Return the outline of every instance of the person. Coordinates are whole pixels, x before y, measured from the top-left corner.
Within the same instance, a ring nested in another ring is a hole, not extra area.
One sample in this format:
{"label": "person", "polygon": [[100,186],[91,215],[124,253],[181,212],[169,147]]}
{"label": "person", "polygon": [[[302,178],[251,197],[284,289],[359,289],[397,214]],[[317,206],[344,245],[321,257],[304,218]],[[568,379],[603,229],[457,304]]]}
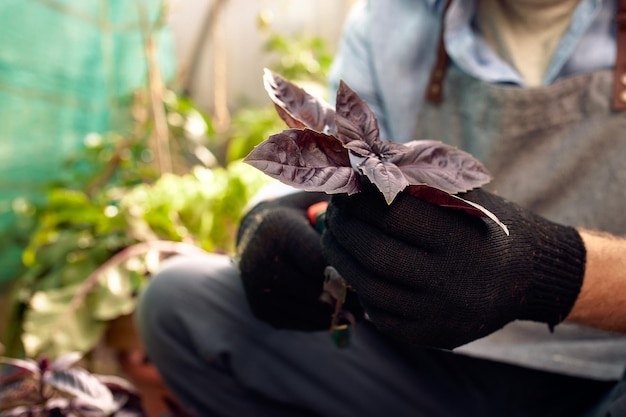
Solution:
{"label": "person", "polygon": [[[626,216],[623,209],[626,170],[624,91],[626,0],[486,0],[464,1],[370,0],[357,3],[348,18],[331,77],[331,89],[342,79],[364,99],[376,114],[382,135],[389,140],[438,139],[472,153],[492,172],[493,182],[461,195],[493,212],[510,229],[508,237],[495,223],[455,210],[436,206],[403,193],[389,206],[371,186],[353,196],[295,192],[255,204],[240,224],[236,261],[213,253],[202,258],[174,258],[153,278],[138,306],[139,327],[149,355],[181,402],[197,415],[282,416],[626,416],[626,385],[623,376],[626,360]],[[352,287],[345,305],[356,317],[348,347],[339,348],[329,337],[330,308],[319,301],[325,265],[333,265]],[[318,201],[331,201],[326,212],[326,229],[321,236],[307,220],[307,209]]]}

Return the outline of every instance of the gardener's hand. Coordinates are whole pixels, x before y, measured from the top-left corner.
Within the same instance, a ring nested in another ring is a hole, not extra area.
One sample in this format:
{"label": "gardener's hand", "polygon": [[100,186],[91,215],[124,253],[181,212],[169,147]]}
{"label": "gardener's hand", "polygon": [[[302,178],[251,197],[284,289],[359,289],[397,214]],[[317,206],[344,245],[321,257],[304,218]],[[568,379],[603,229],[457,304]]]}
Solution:
{"label": "gardener's hand", "polygon": [[321,236],[311,224],[307,217],[307,209],[315,203],[328,200],[328,196],[322,193],[299,192],[273,200],[261,203],[253,208],[243,219],[239,228],[237,249],[241,274],[247,298],[251,308],[256,317],[278,328],[309,330],[329,329],[333,309],[319,299],[323,291],[324,270],[327,265],[322,254]]}
{"label": "gardener's hand", "polygon": [[562,321],[568,314],[580,291],[585,267],[585,249],[579,234],[575,229],[550,222],[494,195],[479,189],[467,193],[461,197],[481,205],[495,214],[510,229],[510,237],[492,221],[470,215],[462,211],[436,206],[402,192],[389,207],[378,191],[371,187],[353,196],[333,196],[327,211],[327,229],[323,237],[324,253],[327,259],[354,288],[372,323],[383,333],[405,344],[430,346],[450,349],[482,337],[517,319],[545,322],[551,327]]}

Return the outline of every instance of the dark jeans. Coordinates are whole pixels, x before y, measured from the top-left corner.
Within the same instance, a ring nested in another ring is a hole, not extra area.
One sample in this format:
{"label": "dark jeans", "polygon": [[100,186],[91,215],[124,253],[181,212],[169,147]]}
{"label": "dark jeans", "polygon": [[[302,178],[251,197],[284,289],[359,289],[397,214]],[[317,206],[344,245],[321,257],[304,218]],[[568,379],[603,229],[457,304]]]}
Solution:
{"label": "dark jeans", "polygon": [[388,345],[368,323],[358,323],[348,348],[340,349],[333,344],[327,332],[310,333],[278,330],[255,319],[248,308],[236,268],[228,258],[212,255],[202,258],[179,258],[171,260],[153,280],[142,297],[137,311],[140,330],[150,357],[180,401],[199,416],[323,416],[354,417],[407,416],[415,417],[458,416],[513,417],[517,416],[572,417],[626,416],[623,396],[610,415],[602,408],[617,383],[577,378],[429,349],[412,350],[409,358]]}

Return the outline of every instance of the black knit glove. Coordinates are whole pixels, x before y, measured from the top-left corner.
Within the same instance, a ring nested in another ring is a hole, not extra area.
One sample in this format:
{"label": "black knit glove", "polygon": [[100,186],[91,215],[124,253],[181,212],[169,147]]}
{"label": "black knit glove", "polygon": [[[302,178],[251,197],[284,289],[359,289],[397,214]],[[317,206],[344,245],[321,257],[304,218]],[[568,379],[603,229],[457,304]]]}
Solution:
{"label": "black knit glove", "polygon": [[[300,192],[262,203],[254,207],[242,220],[237,237],[237,249],[240,271],[247,299],[254,315],[258,318],[278,328],[306,330],[329,330],[333,309],[319,299],[323,291],[324,271],[327,264],[322,254],[321,236],[311,224],[307,217],[307,209],[313,204],[328,200],[328,195],[321,193]],[[351,303],[359,303],[353,294]]]}
{"label": "black knit glove", "polygon": [[495,195],[479,189],[467,193],[462,197],[479,204],[491,211],[509,228],[510,237],[492,221],[470,215],[462,211],[436,206],[402,192],[389,207],[378,191],[370,187],[361,193],[348,197],[344,195],[333,197],[327,211],[327,229],[323,237],[324,254],[328,260],[354,288],[372,323],[383,333],[404,344],[428,346],[450,349],[487,335],[516,319],[545,322],[552,328],[567,316],[579,293],[584,273],[585,253],[583,242],[575,229],[555,224]]}

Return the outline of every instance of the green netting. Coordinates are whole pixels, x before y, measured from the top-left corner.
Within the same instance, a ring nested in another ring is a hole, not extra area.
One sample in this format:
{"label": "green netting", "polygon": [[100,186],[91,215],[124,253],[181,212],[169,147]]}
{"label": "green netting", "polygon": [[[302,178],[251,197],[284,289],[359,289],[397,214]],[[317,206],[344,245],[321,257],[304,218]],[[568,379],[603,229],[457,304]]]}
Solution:
{"label": "green netting", "polygon": [[[146,84],[146,64],[144,42],[145,28],[157,22],[162,12],[162,0],[0,0],[0,287],[15,278],[20,266],[21,243],[12,237],[16,219],[8,209],[17,197],[37,198],[39,186],[58,175],[62,162],[78,148],[88,133],[120,130],[120,115],[128,109],[130,95],[133,90]],[[172,40],[167,27],[154,32],[161,71],[167,79],[173,75],[174,67]]]}

